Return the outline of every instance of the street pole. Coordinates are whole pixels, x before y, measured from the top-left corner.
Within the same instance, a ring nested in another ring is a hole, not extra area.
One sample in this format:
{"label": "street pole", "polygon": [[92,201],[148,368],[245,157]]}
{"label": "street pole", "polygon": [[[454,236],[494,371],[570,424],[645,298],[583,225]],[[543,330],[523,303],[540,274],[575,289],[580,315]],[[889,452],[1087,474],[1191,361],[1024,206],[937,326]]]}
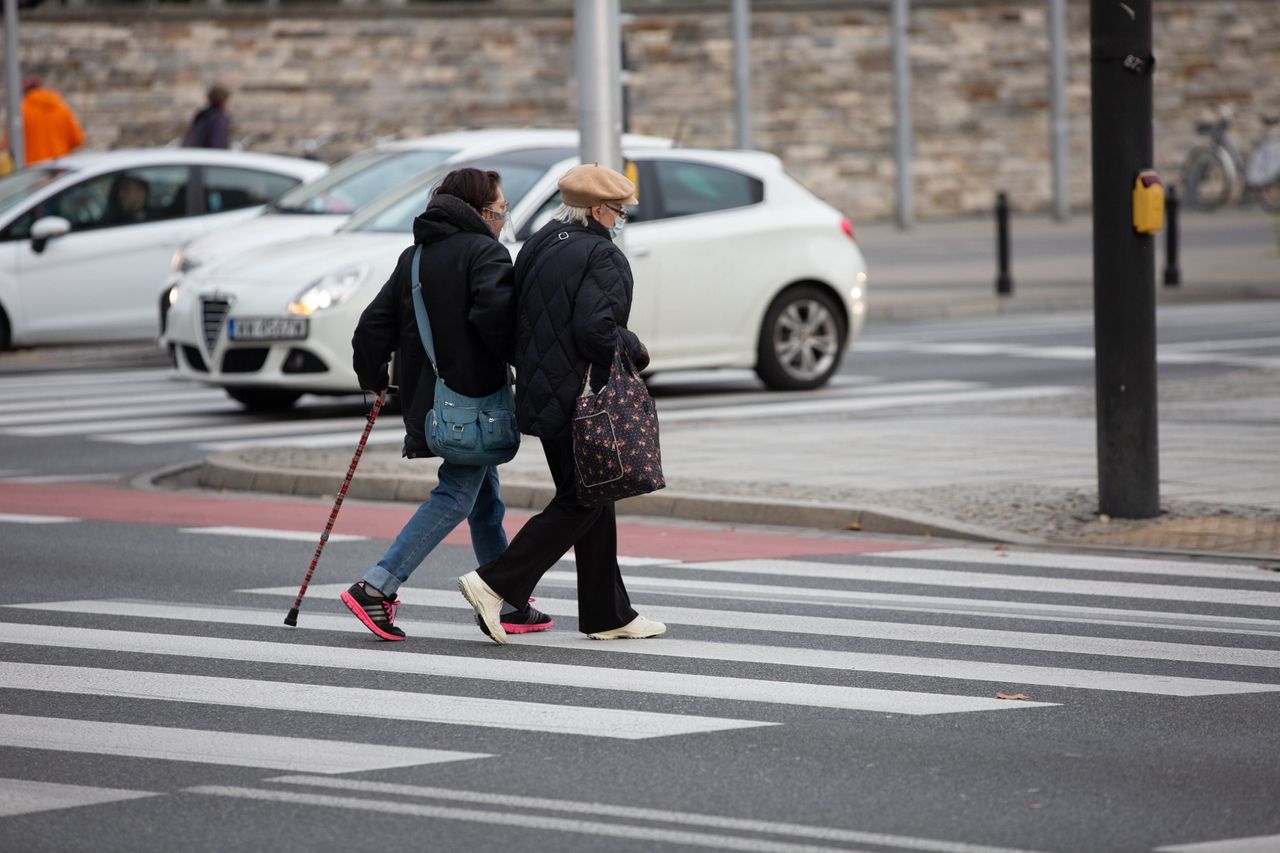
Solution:
{"label": "street pole", "polygon": [[598,163],[620,171],[623,167],[621,147],[621,84],[620,31],[619,0],[575,0],[575,63],[578,82],[578,123],[580,134],[580,153],[583,163]]}
{"label": "street pole", "polygon": [[891,38],[892,42],[893,88],[895,116],[895,155],[897,174],[897,203],[896,216],[899,227],[906,230],[914,225],[911,165],[912,135],[910,100],[910,71],[907,40],[907,33],[909,18],[909,0],[892,0]]}
{"label": "street pole", "polygon": [[1135,230],[1133,191],[1139,172],[1153,165],[1152,0],[1091,0],[1091,79],[1095,361],[1099,512],[1117,517],[1148,518],[1159,514],[1159,489],[1155,345],[1155,237]]}
{"label": "street pole", "polygon": [[4,0],[6,120],[6,130],[13,161],[13,170],[18,171],[25,167],[25,143],[21,112],[22,97],[21,88],[18,39],[18,21],[17,0]]}
{"label": "street pole", "polygon": [[1061,221],[1068,219],[1070,212],[1069,190],[1067,180],[1067,162],[1069,150],[1069,131],[1066,110],[1066,64],[1065,35],[1066,29],[1065,0],[1049,0],[1050,87],[1053,202],[1053,215],[1056,220]]}
{"label": "street pole", "polygon": [[736,147],[740,149],[752,149],[750,73],[750,0],[732,0],[733,62],[734,72],[736,132]]}

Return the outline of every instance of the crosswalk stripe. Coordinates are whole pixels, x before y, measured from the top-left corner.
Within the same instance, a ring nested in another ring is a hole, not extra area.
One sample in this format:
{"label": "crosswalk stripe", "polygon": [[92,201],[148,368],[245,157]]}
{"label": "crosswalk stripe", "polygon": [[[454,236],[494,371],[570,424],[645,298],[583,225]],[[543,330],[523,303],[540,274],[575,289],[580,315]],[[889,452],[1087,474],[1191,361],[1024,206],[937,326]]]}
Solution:
{"label": "crosswalk stripe", "polygon": [[296,775],[271,778],[264,782],[352,792],[503,806],[514,812],[547,811],[602,816],[618,819],[651,821],[710,829],[772,834],[831,842],[866,844],[935,853],[1024,853],[1014,849],[933,839],[791,823],[609,804],[596,801],[588,802],[446,788],[355,779]]}
{"label": "crosswalk stripe", "polygon": [[157,386],[191,388],[189,383],[174,380],[174,373],[168,369],[129,369],[118,371],[86,372],[50,374],[47,378],[29,376],[0,378],[0,397],[9,393],[24,393],[30,391],[47,390],[61,392],[65,389],[83,386],[96,387],[106,384],[136,385],[139,392],[148,391],[155,393]]}
{"label": "crosswalk stripe", "polygon": [[212,415],[176,415],[169,417],[139,419],[133,418],[50,423],[19,427],[11,427],[0,430],[3,434],[28,437],[52,437],[77,435],[108,434],[122,430],[129,430],[142,426],[152,429],[203,426],[245,423],[244,415],[238,418],[232,413]]}
{"label": "crosswalk stripe", "polygon": [[1280,835],[1226,839],[1157,847],[1155,853],[1274,853],[1280,849]]}
{"label": "crosswalk stripe", "polygon": [[[179,528],[179,532],[194,534],[201,534],[294,541],[318,541],[319,535],[313,531],[276,530],[243,527],[224,526],[220,527],[197,527]],[[368,537],[351,534],[331,534],[325,540],[330,543],[365,541]]]}
{"label": "crosswalk stripe", "polygon": [[[100,390],[95,387],[93,390],[76,391],[73,404],[58,407],[59,414],[77,411],[81,408],[91,408],[96,406],[117,404],[129,398],[114,389]],[[157,395],[154,391],[144,396],[146,399],[167,401],[177,408],[191,401],[214,400],[225,402],[225,398],[207,390],[176,390]],[[35,406],[31,400],[7,403],[0,402],[0,414],[8,414],[16,412],[30,412]]]}
{"label": "crosswalk stripe", "polygon": [[291,419],[281,422],[242,423],[217,426],[151,430],[146,428],[145,422],[140,423],[142,429],[99,435],[102,440],[118,443],[135,444],[194,442],[217,438],[231,438],[251,436],[266,436],[346,431],[349,441],[351,432],[358,434],[367,421],[362,417],[344,417],[309,420]]}
{"label": "crosswalk stripe", "polygon": [[1263,570],[1253,564],[1178,561],[1161,559],[1122,557],[1075,553],[1049,553],[969,548],[918,549],[909,554],[898,552],[892,555],[866,554],[860,558],[874,561],[901,560],[998,566],[1014,570],[1024,567],[1182,577],[1269,582],[1280,582],[1280,572]]}
{"label": "crosswalk stripe", "polygon": [[[680,571],[690,570],[800,578],[831,579],[850,581],[1055,594],[1268,607],[1280,607],[1280,592],[1201,586],[1158,584],[972,572],[842,563],[837,564],[781,560],[742,560],[721,562],[683,563]],[[846,590],[814,591],[820,597],[842,598]]]}
{"label": "crosswalk stripe", "polygon": [[[668,636],[652,643],[590,643],[574,633],[560,632],[519,636],[519,645],[574,649],[594,653],[633,654],[696,659],[713,659],[852,671],[856,670],[1012,684],[1027,684],[1162,695],[1194,696],[1278,691],[1280,685],[1058,667],[1028,666],[919,656],[879,654],[687,640]],[[10,605],[21,608],[135,617],[153,616],[168,619],[220,624],[279,626],[278,612],[252,609],[214,608],[174,603],[104,602],[58,602],[39,605]],[[398,621],[414,637],[444,640],[473,640],[479,636],[475,627],[436,622]],[[358,630],[349,617],[323,613],[305,614],[302,621],[307,630],[346,632]],[[0,642],[35,643],[41,630],[32,625],[13,630],[0,623]]]}
{"label": "crosswalk stripe", "polygon": [[[115,406],[60,409],[54,419],[62,422],[68,417],[87,419],[106,419],[130,416],[141,419],[153,415],[172,415],[175,407],[170,403],[150,401],[144,402],[123,402]],[[225,412],[238,415],[243,411],[238,405],[228,399],[194,403],[182,405],[183,413],[190,414],[196,412]],[[0,427],[38,424],[52,419],[48,411],[31,411],[26,413],[0,415]]]}
{"label": "crosswalk stripe", "polygon": [[0,716],[0,746],[282,770],[293,772],[342,773],[376,770],[493,757],[487,754],[245,733],[4,714]]}
{"label": "crosswalk stripe", "polygon": [[[807,615],[802,616],[653,605],[644,605],[645,616],[668,623],[727,629],[737,632],[752,631],[790,633],[859,639],[874,639],[933,644],[972,646],[1162,660],[1270,668],[1280,668],[1280,651],[1273,650],[1060,634],[1052,634],[908,623],[898,623]],[[469,605],[455,593],[435,590],[401,590],[400,597],[403,604],[468,609]],[[575,612],[576,601],[538,596],[538,607],[549,612]],[[345,585],[311,585],[308,595],[337,596]],[[295,596],[297,590],[280,587],[242,591],[277,596]]]}
{"label": "crosswalk stripe", "polygon": [[65,523],[79,521],[79,519],[75,518],[62,516],[40,515],[16,514],[0,513],[0,523],[43,524]]}
{"label": "crosswalk stripe", "polygon": [[0,818],[31,813],[102,804],[158,796],[155,792],[43,782],[24,779],[0,778]]}
{"label": "crosswalk stripe", "polygon": [[[654,672],[528,661],[403,652],[390,662],[382,651],[190,636],[0,623],[0,641],[23,645],[87,649],[344,669],[361,668],[377,671],[391,664],[398,672],[439,677],[564,686],[600,690],[753,702],[856,711],[918,715],[1023,709],[1046,704],[1026,702],[1011,703],[993,698],[817,684],[665,672]],[[451,632],[457,637],[488,643],[476,628]],[[359,629],[353,619],[347,630]],[[580,648],[585,640],[575,641]]]}
{"label": "crosswalk stripe", "polygon": [[[549,704],[436,694],[221,677],[6,662],[0,662],[0,688],[83,695],[93,695],[362,717],[376,714],[377,718],[634,740],[773,725],[760,721]],[[384,657],[380,668],[392,663]]]}
{"label": "crosswalk stripe", "polygon": [[[345,446],[352,444],[360,429],[357,425],[354,434],[351,430],[315,435],[302,435],[271,438],[202,442],[196,445],[198,449],[211,452],[232,451],[252,447],[294,447],[316,449]],[[367,440],[368,445],[397,445],[404,442],[404,429],[397,430],[373,431]]]}

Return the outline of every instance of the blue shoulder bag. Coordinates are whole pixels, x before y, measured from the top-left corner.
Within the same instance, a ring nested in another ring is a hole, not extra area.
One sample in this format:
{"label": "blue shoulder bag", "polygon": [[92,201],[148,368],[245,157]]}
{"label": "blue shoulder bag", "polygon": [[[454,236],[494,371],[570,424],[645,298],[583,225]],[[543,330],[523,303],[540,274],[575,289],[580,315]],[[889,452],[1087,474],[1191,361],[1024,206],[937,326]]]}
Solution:
{"label": "blue shoulder bag", "polygon": [[500,389],[485,397],[468,397],[449,388],[440,373],[437,363],[430,324],[421,290],[420,263],[422,248],[420,244],[415,250],[412,265],[413,284],[412,289],[416,320],[426,353],[436,373],[434,406],[427,414],[425,424],[426,439],[431,452],[451,463],[472,466],[493,466],[509,461],[517,452],[520,441],[509,374]]}

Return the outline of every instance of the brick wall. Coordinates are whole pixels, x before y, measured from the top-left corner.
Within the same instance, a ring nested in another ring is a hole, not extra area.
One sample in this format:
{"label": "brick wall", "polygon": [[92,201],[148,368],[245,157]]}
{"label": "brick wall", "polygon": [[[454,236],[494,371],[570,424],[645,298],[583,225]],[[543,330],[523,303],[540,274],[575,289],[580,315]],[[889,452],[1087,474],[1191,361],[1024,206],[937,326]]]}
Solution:
{"label": "brick wall", "polygon": [[[91,148],[160,145],[178,137],[213,79],[230,84],[235,136],[253,138],[253,149],[299,154],[306,138],[321,138],[324,159],[333,159],[388,136],[409,136],[473,126],[571,126],[576,122],[572,3],[507,0],[499,3],[435,4],[422,7],[320,7],[189,9],[44,8],[22,13],[23,72],[41,74],[72,103],[85,125]],[[914,0],[910,29],[918,215],[935,217],[987,211],[997,188],[1007,189],[1017,210],[1047,210],[1051,200],[1046,0]],[[789,170],[818,193],[861,221],[890,216],[894,201],[892,86],[887,1],[755,2],[752,47],[755,143],[783,158]],[[1156,5],[1156,166],[1171,180],[1196,138],[1192,124],[1223,104],[1236,107],[1236,136],[1247,147],[1260,133],[1259,113],[1280,114],[1280,3],[1275,0],[1161,0]],[[639,132],[679,136],[686,146],[728,147],[734,143],[731,43],[727,3],[627,2],[626,49],[633,74],[631,128]],[[1068,0],[1070,195],[1077,210],[1088,206],[1090,173],[1088,2]]]}

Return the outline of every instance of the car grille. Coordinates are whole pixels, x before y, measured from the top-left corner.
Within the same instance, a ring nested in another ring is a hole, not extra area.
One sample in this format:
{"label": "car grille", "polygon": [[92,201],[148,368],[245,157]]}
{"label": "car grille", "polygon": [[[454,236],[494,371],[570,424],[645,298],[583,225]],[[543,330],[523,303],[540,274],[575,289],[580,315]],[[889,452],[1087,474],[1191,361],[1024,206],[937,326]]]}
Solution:
{"label": "car grille", "polygon": [[222,373],[251,373],[259,371],[263,367],[270,349],[263,347],[228,349],[222,359]]}
{"label": "car grille", "polygon": [[230,302],[224,298],[202,298],[202,319],[204,339],[207,346],[207,351],[212,352],[217,341],[230,309]]}

